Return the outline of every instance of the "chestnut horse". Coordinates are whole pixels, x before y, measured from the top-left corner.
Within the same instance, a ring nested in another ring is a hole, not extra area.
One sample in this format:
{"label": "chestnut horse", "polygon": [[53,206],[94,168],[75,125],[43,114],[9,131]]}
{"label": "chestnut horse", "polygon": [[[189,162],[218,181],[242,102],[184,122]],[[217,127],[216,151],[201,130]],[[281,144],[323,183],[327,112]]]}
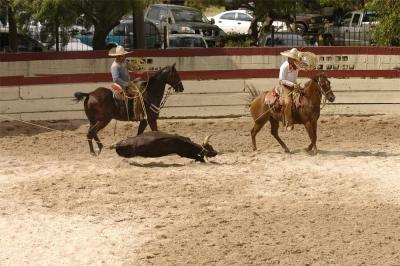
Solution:
{"label": "chestnut horse", "polygon": [[[331,89],[330,81],[328,79],[325,74],[319,74],[307,82],[304,87],[304,91],[300,97],[299,102],[299,106],[295,107],[295,103],[292,109],[294,122],[295,124],[304,124],[305,127],[311,141],[311,143],[305,150],[312,155],[317,153],[316,141],[317,139],[317,121],[320,115],[320,107],[322,96],[325,96],[328,101],[332,103],[335,99],[335,96]],[[268,120],[271,125],[271,133],[283,148],[287,152],[291,152],[286,145],[278,135],[279,121],[282,121],[282,112],[274,112],[269,105],[266,104],[264,99],[268,92],[260,93],[254,88],[249,88],[250,100],[250,112],[254,122],[254,126],[251,130],[251,134],[253,150],[257,150],[256,141],[255,137]]]}
{"label": "chestnut horse", "polygon": [[[124,121],[134,121],[134,115],[127,112],[126,107],[122,100],[114,100],[113,93],[109,88],[100,87],[90,93],[76,92],[74,95],[77,101],[78,102],[84,99],[84,109],[90,125],[87,135],[91,155],[96,155],[93,148],[92,139],[94,138],[98,146],[98,155],[102,151],[103,145],[97,135],[100,130],[107,126],[112,119]],[[148,120],[142,119],[139,124],[137,135],[143,133],[148,123],[152,131],[157,131],[157,120],[159,113],[160,104],[163,98],[166,84],[170,85],[174,90],[176,92],[183,92],[184,88],[179,75],[175,67],[175,63],[174,65],[165,67],[158,71],[152,76],[149,79],[145,85],[146,89],[143,93],[143,98]]]}

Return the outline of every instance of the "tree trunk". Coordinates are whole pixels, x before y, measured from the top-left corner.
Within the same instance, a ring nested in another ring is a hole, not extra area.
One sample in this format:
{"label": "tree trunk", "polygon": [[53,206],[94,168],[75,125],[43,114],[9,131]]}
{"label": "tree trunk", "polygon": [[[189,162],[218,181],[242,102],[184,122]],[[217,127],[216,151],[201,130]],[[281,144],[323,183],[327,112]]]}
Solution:
{"label": "tree trunk", "polygon": [[96,25],[95,28],[93,39],[93,50],[106,50],[107,48],[106,41],[106,37],[108,33],[108,32],[106,28],[102,27],[102,25]]}
{"label": "tree trunk", "polygon": [[137,49],[141,49],[145,48],[145,41],[144,22],[144,11],[138,8],[136,8],[133,13],[134,13],[134,21],[133,25],[134,29],[134,45],[133,47]]}
{"label": "tree trunk", "polygon": [[17,44],[17,26],[14,12],[11,6],[9,4],[7,8],[8,12],[8,16],[9,30],[9,43],[10,51],[13,52],[17,52],[18,49]]}
{"label": "tree trunk", "polygon": [[95,29],[93,39],[93,50],[105,50],[109,49],[106,42],[106,38],[108,34],[115,26],[119,24],[119,19],[118,21],[114,23],[111,25],[102,23],[100,24],[95,25]]}

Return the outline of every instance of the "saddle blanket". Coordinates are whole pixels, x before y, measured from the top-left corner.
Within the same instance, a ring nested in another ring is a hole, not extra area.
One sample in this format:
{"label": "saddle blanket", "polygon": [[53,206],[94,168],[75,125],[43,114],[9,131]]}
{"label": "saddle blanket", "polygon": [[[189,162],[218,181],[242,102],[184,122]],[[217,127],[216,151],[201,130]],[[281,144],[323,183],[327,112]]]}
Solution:
{"label": "saddle blanket", "polygon": [[117,94],[121,94],[123,91],[122,87],[118,84],[117,83],[113,83],[111,86],[111,91],[112,89],[113,93]]}
{"label": "saddle blanket", "polygon": [[281,93],[279,89],[279,88],[274,87],[271,91],[271,92],[266,93],[265,96],[264,100],[266,105],[267,105],[275,112],[280,112],[282,108],[281,97]]}

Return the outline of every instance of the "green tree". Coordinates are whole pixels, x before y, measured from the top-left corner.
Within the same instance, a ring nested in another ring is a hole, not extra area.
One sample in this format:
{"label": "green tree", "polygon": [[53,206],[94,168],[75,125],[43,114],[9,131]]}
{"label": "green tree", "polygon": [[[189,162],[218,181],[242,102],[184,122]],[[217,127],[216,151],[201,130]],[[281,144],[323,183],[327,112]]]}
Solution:
{"label": "green tree", "polygon": [[185,3],[186,6],[188,6],[201,10],[205,10],[207,7],[212,6],[224,6],[226,2],[225,0],[205,0],[201,1],[195,0],[186,0]]}
{"label": "green tree", "polygon": [[400,0],[372,0],[367,3],[367,9],[376,11],[378,15],[379,21],[373,31],[374,37],[378,45],[391,46],[400,46]]}
{"label": "green tree", "polygon": [[320,0],[320,3],[321,7],[334,7],[345,11],[350,10],[362,8],[364,4],[364,1],[362,0]]}
{"label": "green tree", "polygon": [[2,10],[4,10],[7,15],[7,20],[9,28],[9,43],[10,51],[15,52],[17,51],[17,23],[15,17],[15,13],[13,3],[11,0],[0,0],[0,5]]}
{"label": "green tree", "polygon": [[85,15],[85,17],[94,25],[93,50],[107,49],[105,41],[107,35],[119,22],[122,17],[127,14],[132,14],[134,10],[143,10],[147,4],[154,1],[148,0],[115,0],[111,1],[105,0],[64,0],[72,2],[76,10]]}

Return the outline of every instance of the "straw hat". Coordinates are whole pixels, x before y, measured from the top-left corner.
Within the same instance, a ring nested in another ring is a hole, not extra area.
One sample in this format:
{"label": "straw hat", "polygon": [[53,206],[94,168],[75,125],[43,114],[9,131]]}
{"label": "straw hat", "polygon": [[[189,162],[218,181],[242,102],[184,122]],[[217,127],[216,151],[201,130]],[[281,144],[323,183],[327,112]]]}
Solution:
{"label": "straw hat", "polygon": [[299,55],[299,51],[295,48],[290,49],[292,50],[286,50],[288,51],[281,52],[281,55],[285,56],[289,58],[291,58],[297,61],[299,61],[300,60]]}
{"label": "straw hat", "polygon": [[126,51],[123,46],[116,46],[118,47],[114,47],[109,51],[108,55],[113,57],[115,56],[119,56],[124,55],[130,53],[132,53],[127,51]]}

